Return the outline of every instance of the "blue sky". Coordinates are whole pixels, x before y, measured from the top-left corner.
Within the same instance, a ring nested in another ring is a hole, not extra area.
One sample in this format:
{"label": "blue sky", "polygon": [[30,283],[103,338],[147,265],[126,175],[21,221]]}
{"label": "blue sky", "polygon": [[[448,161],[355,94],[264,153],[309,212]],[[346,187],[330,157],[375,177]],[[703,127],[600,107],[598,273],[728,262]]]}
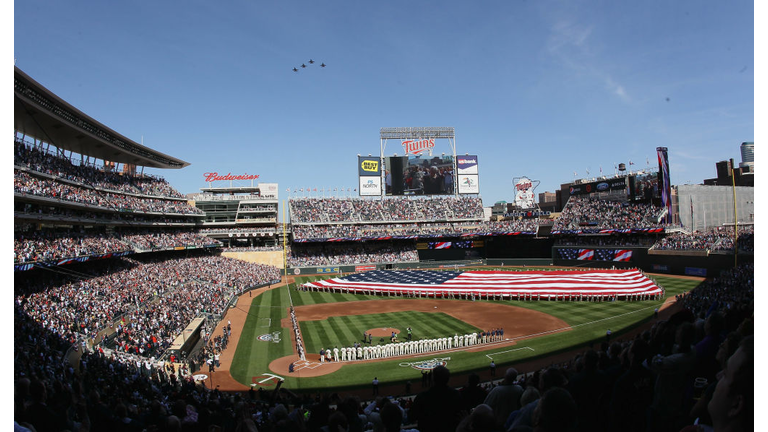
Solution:
{"label": "blue sky", "polygon": [[[192,164],[181,170],[147,171],[165,176],[182,194],[205,188],[203,173],[259,174],[261,182],[277,182],[283,199],[287,188],[357,188],[356,154],[380,153],[380,127],[454,126],[457,152],[479,155],[480,189],[485,205],[513,198],[512,179],[523,175],[541,182],[536,192],[552,191],[575,177],[614,173],[614,164],[634,162],[636,169],[655,164],[655,147],[668,146],[672,184],[697,183],[716,176],[714,162],[731,158],[740,163],[739,143],[754,140],[754,3],[745,1],[504,1],[268,2],[264,1],[108,2],[26,0],[14,3],[14,58],[18,67],[60,97],[128,138]],[[450,152],[447,141],[437,141],[436,152]],[[391,140],[385,153],[403,153]]]}

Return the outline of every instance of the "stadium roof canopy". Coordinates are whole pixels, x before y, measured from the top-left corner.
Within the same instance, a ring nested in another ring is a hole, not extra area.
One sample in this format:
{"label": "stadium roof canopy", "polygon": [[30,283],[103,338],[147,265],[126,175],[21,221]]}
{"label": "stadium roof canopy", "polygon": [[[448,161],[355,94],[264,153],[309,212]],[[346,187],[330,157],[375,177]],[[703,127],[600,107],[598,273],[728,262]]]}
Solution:
{"label": "stadium roof canopy", "polygon": [[107,127],[66,102],[31,78],[15,66],[14,101],[14,127],[16,131],[35,138],[61,149],[107,161],[143,167],[170,169],[177,169],[189,166],[188,162],[166,155],[135,142]]}

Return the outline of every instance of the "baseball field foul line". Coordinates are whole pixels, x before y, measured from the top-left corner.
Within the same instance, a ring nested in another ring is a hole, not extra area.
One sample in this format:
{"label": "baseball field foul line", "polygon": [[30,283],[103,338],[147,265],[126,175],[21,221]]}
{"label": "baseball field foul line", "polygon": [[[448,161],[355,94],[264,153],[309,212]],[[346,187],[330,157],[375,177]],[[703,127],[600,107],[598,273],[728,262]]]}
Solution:
{"label": "baseball field foul line", "polygon": [[495,355],[512,352],[523,350],[526,350],[535,351],[533,348],[529,347],[520,347],[522,348],[517,348],[504,351],[491,353],[485,355],[490,359],[492,359],[493,355]]}
{"label": "baseball field foul line", "polygon": [[262,374],[267,376],[268,377],[258,382],[260,384],[262,384],[271,380],[275,378],[279,379],[284,382],[284,378],[277,375],[272,374],[268,373],[264,373],[266,374]]}

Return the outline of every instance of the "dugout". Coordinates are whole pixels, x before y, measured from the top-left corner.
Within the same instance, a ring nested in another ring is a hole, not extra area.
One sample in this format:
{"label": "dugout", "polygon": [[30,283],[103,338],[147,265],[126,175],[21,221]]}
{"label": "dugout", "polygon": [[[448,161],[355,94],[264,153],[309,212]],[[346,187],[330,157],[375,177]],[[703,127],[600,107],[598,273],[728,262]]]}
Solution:
{"label": "dugout", "polygon": [[201,332],[206,318],[199,317],[192,320],[182,332],[173,342],[166,351],[166,355],[174,354],[178,357],[184,357],[180,355],[182,352],[186,353],[190,353],[191,351],[201,339]]}

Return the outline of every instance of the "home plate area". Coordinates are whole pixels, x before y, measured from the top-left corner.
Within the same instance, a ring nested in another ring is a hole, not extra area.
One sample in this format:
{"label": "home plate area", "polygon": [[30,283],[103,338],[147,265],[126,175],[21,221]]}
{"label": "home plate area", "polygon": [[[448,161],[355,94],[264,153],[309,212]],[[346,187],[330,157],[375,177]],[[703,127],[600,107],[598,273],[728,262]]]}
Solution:
{"label": "home plate area", "polygon": [[294,371],[298,371],[304,369],[309,369],[313,370],[323,365],[323,363],[307,360],[298,360],[293,363],[294,367]]}

